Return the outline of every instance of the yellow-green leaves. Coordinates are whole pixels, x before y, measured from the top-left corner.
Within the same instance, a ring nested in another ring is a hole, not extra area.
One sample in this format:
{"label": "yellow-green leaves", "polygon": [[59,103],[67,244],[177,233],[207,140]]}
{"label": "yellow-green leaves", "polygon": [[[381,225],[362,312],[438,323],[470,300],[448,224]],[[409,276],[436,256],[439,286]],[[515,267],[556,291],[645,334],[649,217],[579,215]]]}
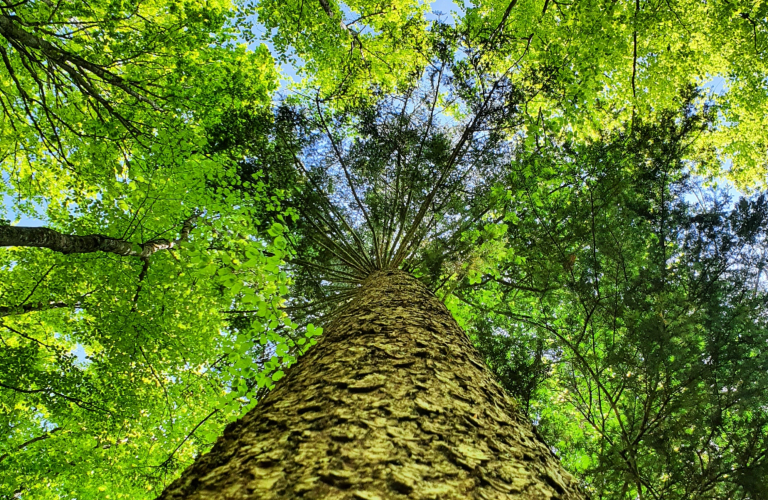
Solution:
{"label": "yellow-green leaves", "polygon": [[[0,444],[0,491],[32,498],[152,498],[166,477],[210,445],[223,426],[254,402],[255,375],[265,370],[260,333],[284,324],[278,311],[289,280],[282,269],[287,246],[258,229],[258,221],[283,214],[280,195],[266,194],[260,178],[240,179],[237,164],[249,144],[239,136],[215,145],[212,133],[234,116],[251,118],[270,105],[277,78],[272,57],[264,45],[251,51],[234,43],[233,6],[227,1],[205,2],[116,2],[22,3],[0,12],[0,176],[0,192],[18,213],[37,214],[51,228],[68,235],[96,234],[129,242],[136,251],[148,240],[174,242],[144,258],[101,253],[65,255],[37,248],[0,248],[0,306],[11,312],[0,319],[0,427],[10,430]],[[265,310],[257,325],[236,311]],[[62,430],[41,440],[54,427]]]}
{"label": "yellow-green leaves", "polygon": [[97,197],[108,195],[120,200],[120,192],[136,185],[113,186],[115,178],[127,181],[136,176],[163,182],[152,171],[189,160],[215,168],[206,154],[208,130],[222,121],[224,112],[254,114],[270,101],[277,77],[269,51],[263,46],[253,51],[232,44],[235,35],[226,18],[235,14],[228,2],[216,1],[193,7],[189,2],[144,2],[136,3],[92,2],[57,6],[20,4],[13,8],[13,15],[2,14],[3,29],[0,35],[4,70],[0,76],[0,151],[14,153],[0,155],[0,170],[4,178],[0,193],[11,194],[20,201],[39,201],[64,218],[67,214],[66,203],[76,203],[82,208]]}
{"label": "yellow-green leaves", "polygon": [[339,2],[332,0],[323,0],[310,5],[300,0],[279,1],[266,0],[248,2],[257,14],[258,21],[269,30],[274,30],[271,38],[281,61],[294,65],[304,79],[303,85],[319,90],[321,96],[346,100],[368,99],[375,87],[386,90],[393,90],[411,85],[413,75],[428,62],[428,24],[425,19],[427,5],[414,0],[357,1]]}
{"label": "yellow-green leaves", "polygon": [[556,4],[548,0],[474,0],[461,21],[461,33],[473,42],[475,65],[499,74],[509,71],[508,77],[528,94],[526,132],[530,137],[547,133],[563,138],[594,139],[600,134],[638,118],[655,120],[662,113],[679,107],[681,94],[692,84],[710,92],[708,105],[717,107],[718,119],[716,131],[702,135],[697,141],[698,151],[725,159],[698,164],[700,172],[709,176],[726,175],[742,186],[765,184],[768,171],[764,132],[768,90],[765,80],[768,69],[764,55],[768,47],[768,32],[763,28],[768,6],[758,1],[717,3],[677,0],[656,4],[644,1],[625,0],[616,2],[581,1],[573,4]]}

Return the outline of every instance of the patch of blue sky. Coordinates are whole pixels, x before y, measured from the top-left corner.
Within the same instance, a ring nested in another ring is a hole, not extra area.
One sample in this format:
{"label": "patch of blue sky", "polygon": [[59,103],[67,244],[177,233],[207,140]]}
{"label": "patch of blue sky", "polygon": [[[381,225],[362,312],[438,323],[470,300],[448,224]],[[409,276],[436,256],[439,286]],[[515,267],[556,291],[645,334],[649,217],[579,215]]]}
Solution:
{"label": "patch of blue sky", "polygon": [[431,21],[439,21],[447,24],[454,25],[455,23],[455,15],[460,15],[464,9],[465,4],[463,0],[457,2],[450,0],[435,0],[430,3],[430,12],[426,16],[427,19]]}
{"label": "patch of blue sky", "polygon": [[32,202],[32,211],[20,209],[16,200],[9,194],[3,193],[2,207],[0,209],[0,217],[9,220],[14,225],[33,227],[38,227],[45,226],[47,222],[45,215],[46,210],[44,204]]}
{"label": "patch of blue sky", "polygon": [[83,344],[77,343],[75,347],[70,351],[70,354],[75,356],[77,360],[77,364],[81,367],[86,367],[92,362],[88,357]]}
{"label": "patch of blue sky", "polygon": [[728,89],[727,83],[726,79],[722,76],[713,76],[715,77],[710,77],[710,79],[702,85],[703,88],[717,95],[723,95]]}
{"label": "patch of blue sky", "polygon": [[280,79],[280,87],[281,91],[287,90],[292,84],[300,82],[302,78],[299,73],[305,62],[293,52],[288,52],[282,57],[278,52],[270,39],[274,35],[274,31],[267,30],[256,18],[256,16],[251,16],[248,21],[252,23],[252,28],[256,38],[249,42],[242,38],[238,40],[241,43],[246,43],[249,50],[254,50],[264,44],[272,55],[279,69]]}
{"label": "patch of blue sky", "polygon": [[[722,206],[727,210],[732,210],[740,198],[749,194],[740,190],[731,182],[726,178],[722,176],[711,179],[706,179],[698,175],[691,174],[694,187],[683,195],[683,200],[689,205],[700,211],[705,211],[711,208],[712,204],[715,199],[725,202]],[[730,169],[732,162],[729,158],[722,158],[723,167],[722,169],[725,173]],[[687,173],[691,173],[689,168]]]}

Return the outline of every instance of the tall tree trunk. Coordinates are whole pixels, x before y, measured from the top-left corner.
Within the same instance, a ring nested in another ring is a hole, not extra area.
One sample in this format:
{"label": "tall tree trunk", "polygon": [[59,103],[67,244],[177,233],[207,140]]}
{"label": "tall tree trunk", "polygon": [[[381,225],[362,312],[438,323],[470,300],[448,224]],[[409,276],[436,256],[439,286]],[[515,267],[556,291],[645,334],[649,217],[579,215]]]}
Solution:
{"label": "tall tree trunk", "polygon": [[402,271],[380,271],[369,277],[354,300],[339,314],[315,347],[298,361],[281,382],[254,410],[228,427],[209,453],[201,457],[161,494],[160,499],[348,499],[371,500],[400,499],[581,499],[574,478],[564,471],[548,448],[534,436],[530,424],[496,381],[445,306],[418,281]]}

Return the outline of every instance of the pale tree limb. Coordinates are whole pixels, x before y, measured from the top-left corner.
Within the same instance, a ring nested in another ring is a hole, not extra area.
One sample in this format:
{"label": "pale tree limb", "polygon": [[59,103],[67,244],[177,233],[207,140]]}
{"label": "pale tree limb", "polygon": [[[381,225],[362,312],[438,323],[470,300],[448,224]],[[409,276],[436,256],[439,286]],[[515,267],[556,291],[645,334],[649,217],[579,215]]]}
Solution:
{"label": "pale tree limb", "polygon": [[17,307],[12,307],[0,306],[0,317],[14,315],[60,308],[75,307],[79,307],[79,303],[70,304],[65,302],[57,301],[50,301],[48,302],[42,302],[27,304]]}
{"label": "pale tree limb", "polygon": [[24,227],[5,225],[0,225],[0,247],[26,247],[47,248],[53,251],[64,254],[75,254],[101,252],[111,253],[123,256],[134,256],[146,259],[158,251],[171,249],[187,239],[193,227],[194,221],[199,215],[196,214],[184,221],[179,238],[175,240],[161,239],[156,239],[140,244],[133,243],[124,239],[110,237],[98,234],[80,236],[62,233],[55,230],[43,227]]}

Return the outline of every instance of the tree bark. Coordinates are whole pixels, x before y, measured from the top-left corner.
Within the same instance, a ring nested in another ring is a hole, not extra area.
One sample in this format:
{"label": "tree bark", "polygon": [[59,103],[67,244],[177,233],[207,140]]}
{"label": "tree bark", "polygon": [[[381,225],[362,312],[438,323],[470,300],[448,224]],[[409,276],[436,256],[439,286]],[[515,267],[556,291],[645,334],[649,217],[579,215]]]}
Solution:
{"label": "tree bark", "polygon": [[372,500],[399,499],[582,499],[574,478],[564,470],[548,448],[536,438],[528,421],[492,376],[473,346],[443,304],[418,281],[402,271],[379,271],[368,278],[354,299],[334,320],[316,346],[306,353],[254,410],[228,427],[210,452],[202,456],[161,494],[160,500],[197,499],[347,499]]}
{"label": "tree bark", "polygon": [[106,237],[101,235],[92,235],[80,236],[64,234],[46,227],[26,227],[3,225],[0,229],[0,247],[6,247],[10,246],[47,248],[54,251],[65,254],[82,253],[88,253],[100,251],[127,256],[140,254],[138,246],[124,240]]}
{"label": "tree bark", "polygon": [[14,307],[0,306],[0,317],[1,317],[32,312],[42,311],[51,309],[71,307],[77,307],[78,303],[70,304],[63,302],[50,301],[48,302],[41,302],[30,304],[25,304],[20,306]]}
{"label": "tree bark", "polygon": [[28,247],[47,248],[53,251],[65,254],[104,252],[125,256],[135,256],[146,259],[158,251],[172,249],[182,241],[186,241],[193,227],[197,214],[195,214],[183,222],[180,236],[177,240],[157,239],[139,244],[135,244],[129,241],[97,234],[81,236],[61,233],[52,229],[41,227],[26,227],[6,225],[0,225],[0,247]]}

